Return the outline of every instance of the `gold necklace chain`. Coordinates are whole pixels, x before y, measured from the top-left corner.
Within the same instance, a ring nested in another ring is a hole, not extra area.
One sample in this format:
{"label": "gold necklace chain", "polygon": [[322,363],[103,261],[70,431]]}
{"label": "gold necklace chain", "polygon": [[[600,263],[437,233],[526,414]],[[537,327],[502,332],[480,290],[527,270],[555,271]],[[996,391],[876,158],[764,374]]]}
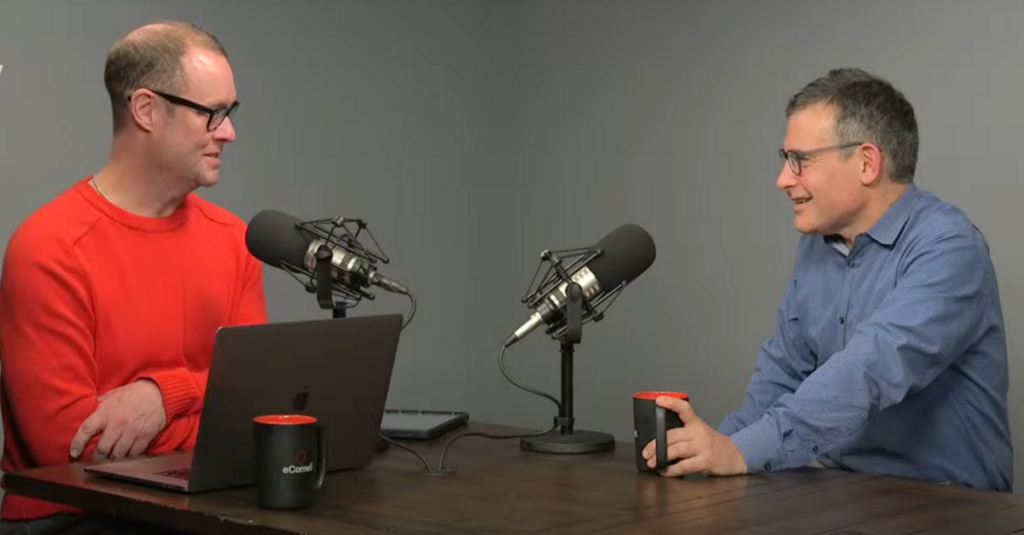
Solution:
{"label": "gold necklace chain", "polygon": [[97,179],[98,175],[94,175],[93,178],[92,182],[97,191],[101,194],[101,196],[109,202],[112,202],[109,198],[103,191],[100,187],[98,182]]}

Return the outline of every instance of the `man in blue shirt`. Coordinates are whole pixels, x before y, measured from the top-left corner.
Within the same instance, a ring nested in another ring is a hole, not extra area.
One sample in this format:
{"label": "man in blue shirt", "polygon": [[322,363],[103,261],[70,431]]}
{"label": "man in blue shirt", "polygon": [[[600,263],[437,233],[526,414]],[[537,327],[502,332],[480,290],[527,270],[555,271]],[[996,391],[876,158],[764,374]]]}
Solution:
{"label": "man in blue shirt", "polygon": [[[985,239],[961,210],[918,188],[913,183],[919,144],[914,109],[889,82],[857,69],[837,69],[802,88],[789,102],[778,187],[791,199],[800,236],[794,271],[778,311],[776,332],[760,347],[758,362],[740,410],[727,416],[716,431],[699,419],[687,402],[663,397],[658,403],[677,411],[686,425],[669,433],[669,458],[681,460],[663,473],[671,476],[697,472],[726,475],[771,471],[819,463],[824,467],[918,479],[989,490],[1012,491],[1012,448],[1007,412],[1008,377],[1005,332],[996,278]],[[653,467],[653,443],[643,452]]]}

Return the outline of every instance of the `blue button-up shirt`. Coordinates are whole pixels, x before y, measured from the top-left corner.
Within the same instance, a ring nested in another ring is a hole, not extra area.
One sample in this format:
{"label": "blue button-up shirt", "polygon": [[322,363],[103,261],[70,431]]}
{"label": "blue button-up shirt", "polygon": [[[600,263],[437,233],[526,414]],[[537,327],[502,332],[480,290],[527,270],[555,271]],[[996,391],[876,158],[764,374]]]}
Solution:
{"label": "blue button-up shirt", "polygon": [[718,428],[735,442],[752,473],[806,465],[816,459],[826,467],[928,480],[991,490],[1012,491],[1012,449],[1007,412],[1008,375],[1005,333],[996,277],[985,238],[959,209],[911,185],[870,230],[856,238],[849,251],[839,238],[805,234],[799,240],[793,278],[779,307],[777,330],[760,348],[757,366],[740,410],[727,416]]}

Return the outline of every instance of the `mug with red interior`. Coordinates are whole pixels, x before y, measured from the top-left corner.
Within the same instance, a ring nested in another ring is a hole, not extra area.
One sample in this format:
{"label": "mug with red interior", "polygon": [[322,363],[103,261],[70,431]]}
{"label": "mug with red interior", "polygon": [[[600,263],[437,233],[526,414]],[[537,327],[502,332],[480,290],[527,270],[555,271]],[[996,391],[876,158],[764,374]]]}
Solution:
{"label": "mug with red interior", "polygon": [[257,484],[257,503],[260,508],[281,509],[295,509],[310,506],[315,493],[321,489],[325,478],[326,462],[323,434],[316,418],[307,415],[293,414],[256,416],[253,421],[255,464]]}
{"label": "mug with red interior", "polygon": [[[661,396],[672,397],[689,401],[689,395],[683,392],[661,391],[638,392],[633,396],[635,453],[637,470],[643,473],[658,473],[672,464],[668,461],[666,438],[668,430],[684,426],[677,413],[656,405],[656,399]],[[653,440],[655,440],[657,465],[653,468],[649,467],[642,454],[643,450]]]}

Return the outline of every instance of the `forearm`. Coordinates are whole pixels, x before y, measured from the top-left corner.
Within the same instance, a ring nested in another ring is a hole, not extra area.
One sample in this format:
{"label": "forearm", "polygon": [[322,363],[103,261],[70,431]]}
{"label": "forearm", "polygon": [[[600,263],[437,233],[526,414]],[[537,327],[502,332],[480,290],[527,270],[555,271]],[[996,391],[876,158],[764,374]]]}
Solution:
{"label": "forearm", "polygon": [[813,382],[810,378],[796,393],[783,396],[756,421],[730,435],[733,442],[741,452],[751,473],[805,466],[820,454],[841,446],[852,438],[867,420],[876,405],[870,392],[869,380],[847,380],[841,392],[829,386],[832,378],[815,376]]}
{"label": "forearm", "polygon": [[765,414],[764,405],[769,402],[767,398],[759,399],[755,397],[749,390],[747,395],[739,411],[727,414],[718,427],[717,431],[723,434],[730,435],[752,424]]}
{"label": "forearm", "polygon": [[155,383],[161,391],[166,418],[169,423],[177,418],[201,413],[208,376],[208,370],[194,371],[181,367],[182,368],[159,370],[141,374],[133,380],[149,380]]}
{"label": "forearm", "polygon": [[782,369],[762,352],[759,364],[752,377],[743,402],[739,410],[729,414],[725,417],[718,427],[720,433],[728,435],[736,432],[758,421],[775,402],[785,395],[794,393],[798,387],[801,379],[790,374]]}
{"label": "forearm", "polygon": [[198,413],[170,420],[166,426],[153,440],[147,449],[147,453],[164,453],[177,450],[187,450],[194,447],[198,433],[200,418]]}
{"label": "forearm", "polygon": [[[95,410],[99,403],[95,396],[78,400],[63,408],[59,402],[70,398],[70,396],[50,397],[42,404],[29,402],[21,395],[11,395],[8,388],[8,405],[9,409],[6,416],[9,420],[8,425],[15,429],[20,443],[24,445],[21,449],[27,458],[28,466],[43,466],[63,464],[77,460],[71,457],[70,447],[73,438],[81,425]],[[100,437],[95,435],[86,445],[84,451],[91,458]]]}
{"label": "forearm", "polygon": [[[731,438],[745,458],[751,471],[782,469],[806,465],[820,454],[839,448],[854,438],[873,414],[899,403],[908,396],[925,388],[962,352],[962,348],[972,337],[963,334],[956,340],[939,335],[929,336],[901,335],[902,329],[894,320],[885,322],[883,326],[862,326],[860,333],[844,350],[834,355],[792,394],[783,395],[756,421],[732,434]],[[936,331],[954,332],[947,326],[937,325]],[[920,334],[928,331],[919,327],[911,331]]]}

